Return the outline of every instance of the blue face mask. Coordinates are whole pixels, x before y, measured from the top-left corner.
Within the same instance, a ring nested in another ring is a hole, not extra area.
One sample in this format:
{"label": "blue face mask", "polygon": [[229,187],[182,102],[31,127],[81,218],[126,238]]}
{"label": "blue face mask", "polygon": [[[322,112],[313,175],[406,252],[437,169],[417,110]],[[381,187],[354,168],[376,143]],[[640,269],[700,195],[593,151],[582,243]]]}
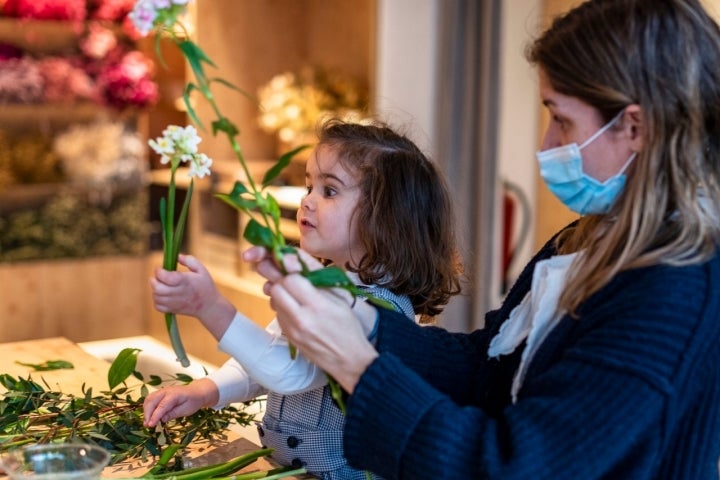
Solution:
{"label": "blue face mask", "polygon": [[605,181],[600,182],[584,173],[582,169],[582,159],[581,150],[609,129],[620,117],[622,111],[582,144],[573,143],[539,152],[536,156],[540,166],[540,174],[551,192],[564,204],[572,210],[582,215],[589,214],[602,214],[608,212],[622,191],[626,181],[625,171],[635,157],[634,152],[618,173]]}

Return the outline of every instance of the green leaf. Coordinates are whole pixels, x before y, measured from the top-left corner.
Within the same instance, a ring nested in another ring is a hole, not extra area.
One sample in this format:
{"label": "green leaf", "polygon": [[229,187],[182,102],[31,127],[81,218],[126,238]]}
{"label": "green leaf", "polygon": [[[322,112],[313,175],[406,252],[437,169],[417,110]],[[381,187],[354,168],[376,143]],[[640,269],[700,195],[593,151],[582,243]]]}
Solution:
{"label": "green leaf", "polygon": [[202,122],[200,120],[192,105],[190,98],[192,91],[196,90],[200,90],[198,86],[191,82],[188,82],[185,87],[183,95],[183,99],[187,112],[191,119],[197,126],[203,130],[205,129]]}
{"label": "green leaf", "polygon": [[49,360],[39,364],[35,364],[27,363],[16,361],[17,364],[29,367],[36,371],[47,371],[65,369],[72,369],[74,368],[73,364],[67,361],[63,360]]}
{"label": "green leaf", "polygon": [[243,236],[247,241],[256,246],[262,246],[271,249],[273,246],[274,236],[270,229],[262,225],[254,219],[251,218],[248,223],[244,231]]}
{"label": "green leaf", "polygon": [[281,214],[281,210],[278,202],[269,192],[266,196],[266,203],[265,208],[267,213],[272,217],[274,226],[276,230],[279,230],[279,223]]}
{"label": "green leaf", "polygon": [[163,39],[162,35],[156,35],[154,39],[154,50],[157,57],[161,66],[165,69],[169,68],[163,57],[162,52],[161,40]]}
{"label": "green leaf", "polygon": [[13,377],[6,373],[2,373],[4,374],[0,374],[0,384],[8,390],[14,390],[17,383],[17,380]]}
{"label": "green leaf", "polygon": [[136,369],[137,359],[138,353],[142,350],[135,348],[124,348],[117,356],[111,365],[108,372],[108,383],[111,390],[118,386],[128,378]]}
{"label": "green leaf", "polygon": [[233,137],[239,134],[239,131],[235,124],[230,121],[227,117],[221,117],[221,118],[212,122],[212,132],[215,136],[219,130],[227,134],[228,136]]}
{"label": "green leaf", "polygon": [[262,184],[263,188],[271,184],[279,175],[290,163],[293,157],[298,153],[310,147],[310,145],[302,145],[282,155],[276,164],[267,171],[263,178]]}
{"label": "green leaf", "polygon": [[176,373],[175,376],[176,379],[184,383],[189,383],[193,381],[193,377],[189,375],[181,373]]}
{"label": "green leaf", "polygon": [[216,66],[214,63],[204,52],[197,44],[189,40],[181,41],[179,45],[185,55],[193,58],[194,61],[207,63],[215,68]]}
{"label": "green leaf", "polygon": [[398,308],[392,303],[386,300],[369,294],[358,288],[356,293],[351,288],[351,293],[353,293],[357,296],[360,296],[366,298],[368,302],[372,304],[388,310],[394,311],[398,311]]}
{"label": "green leaf", "polygon": [[318,287],[331,287],[352,288],[354,285],[350,279],[347,276],[344,270],[336,266],[331,266],[325,268],[306,272],[304,275],[312,284]]}
{"label": "green leaf", "polygon": [[374,305],[390,310],[397,310],[397,307],[392,303],[384,299],[373,296],[350,281],[345,272],[337,266],[331,266],[322,269],[304,272],[303,275],[310,280],[312,284],[318,287],[337,287],[346,289],[353,295],[365,298]]}
{"label": "green leaf", "polygon": [[175,235],[173,241],[171,258],[173,266],[177,267],[177,261],[184,234],[185,226],[186,225],[190,202],[194,189],[194,179],[191,179],[189,185],[179,217]]}
{"label": "green leaf", "polygon": [[215,83],[220,83],[231,89],[243,94],[248,95],[248,94],[230,82],[224,79],[217,77],[215,77],[208,80],[209,85],[210,84]]}
{"label": "green leaf", "polygon": [[246,185],[242,182],[236,181],[232,190],[229,194],[218,193],[213,196],[223,201],[229,205],[235,208],[249,213],[249,211],[254,209],[258,206],[255,198],[249,196],[250,192]]}
{"label": "green leaf", "polygon": [[208,56],[202,51],[198,45],[191,41],[181,41],[179,46],[187,60],[194,74],[200,83],[203,84],[207,83],[206,77],[202,63],[204,62],[209,64],[215,66]]}
{"label": "green leaf", "polygon": [[226,203],[232,207],[238,210],[244,211],[248,213],[257,207],[257,202],[253,198],[234,197],[231,195],[219,193],[213,195],[219,199]]}

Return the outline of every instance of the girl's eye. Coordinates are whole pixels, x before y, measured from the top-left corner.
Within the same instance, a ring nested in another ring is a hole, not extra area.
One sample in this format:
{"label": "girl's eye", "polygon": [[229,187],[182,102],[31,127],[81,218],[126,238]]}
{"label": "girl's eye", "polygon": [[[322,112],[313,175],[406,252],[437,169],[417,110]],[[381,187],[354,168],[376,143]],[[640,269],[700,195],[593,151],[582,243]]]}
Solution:
{"label": "girl's eye", "polygon": [[310,194],[312,191],[312,186],[308,185],[307,187],[306,185],[306,194]]}
{"label": "girl's eye", "polygon": [[334,188],[327,186],[325,186],[323,191],[325,197],[334,197],[337,193],[337,192]]}

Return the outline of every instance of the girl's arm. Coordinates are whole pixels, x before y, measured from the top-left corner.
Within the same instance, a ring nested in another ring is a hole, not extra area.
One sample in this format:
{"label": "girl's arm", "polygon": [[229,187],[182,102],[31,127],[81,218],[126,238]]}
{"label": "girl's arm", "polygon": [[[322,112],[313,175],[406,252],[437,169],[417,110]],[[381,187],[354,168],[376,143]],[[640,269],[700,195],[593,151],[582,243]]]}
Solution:
{"label": "girl's arm", "polygon": [[[328,381],[325,373],[318,367],[310,362],[303,356],[298,354],[295,359],[291,358],[288,341],[282,334],[276,320],[272,321],[267,328],[263,329],[238,311],[219,343],[219,348],[230,355],[253,380],[267,389],[282,394],[290,394],[304,392],[324,385]],[[215,372],[210,376],[215,379]]]}

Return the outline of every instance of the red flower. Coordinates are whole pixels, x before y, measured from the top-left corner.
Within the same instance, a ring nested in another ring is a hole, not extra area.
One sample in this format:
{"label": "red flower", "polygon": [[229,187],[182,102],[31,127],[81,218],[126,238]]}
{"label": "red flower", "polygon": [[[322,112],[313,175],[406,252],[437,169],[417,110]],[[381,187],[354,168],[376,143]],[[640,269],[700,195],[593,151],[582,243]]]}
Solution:
{"label": "red flower", "polygon": [[158,101],[158,86],[152,79],[152,63],[140,51],[130,51],[124,55],[119,63],[107,64],[98,76],[97,81],[103,99],[107,105],[121,109],[127,107],[136,107],[141,108],[153,105]]}
{"label": "red flower", "polygon": [[134,6],[135,0],[88,0],[88,4],[90,12],[90,18],[100,20],[116,22],[122,22]]}
{"label": "red flower", "polygon": [[59,20],[82,21],[86,18],[87,10],[86,0],[8,0],[5,5],[5,9],[9,10],[8,14],[22,18],[45,20]]}

